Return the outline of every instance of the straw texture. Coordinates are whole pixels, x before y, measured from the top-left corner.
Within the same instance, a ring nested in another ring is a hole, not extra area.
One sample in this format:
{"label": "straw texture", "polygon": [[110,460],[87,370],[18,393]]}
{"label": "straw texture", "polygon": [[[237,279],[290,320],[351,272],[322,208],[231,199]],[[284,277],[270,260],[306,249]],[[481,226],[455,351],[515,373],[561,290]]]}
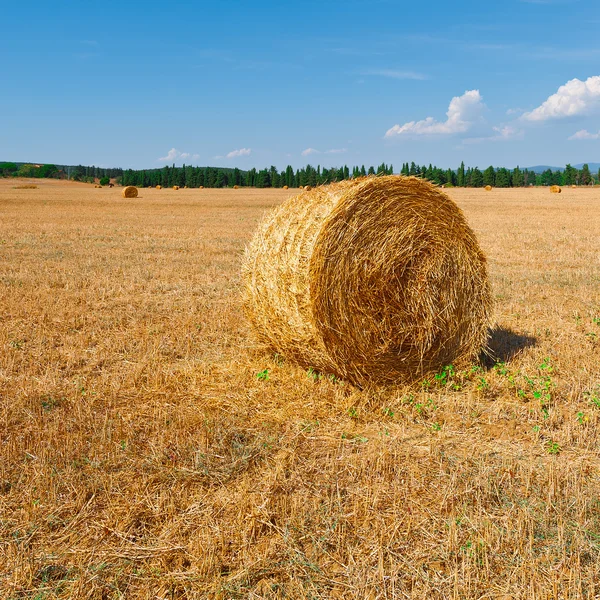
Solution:
{"label": "straw texture", "polygon": [[122,189],[122,197],[125,198],[137,198],[138,196],[138,189],[134,186],[128,186]]}
{"label": "straw texture", "polygon": [[460,209],[441,191],[420,178],[387,176],[362,178],[321,187],[295,195],[266,216],[245,252],[242,270],[245,287],[244,309],[260,344],[302,365],[336,375],[356,384],[408,382],[449,364],[462,364],[474,358],[486,343],[491,301],[485,258]]}

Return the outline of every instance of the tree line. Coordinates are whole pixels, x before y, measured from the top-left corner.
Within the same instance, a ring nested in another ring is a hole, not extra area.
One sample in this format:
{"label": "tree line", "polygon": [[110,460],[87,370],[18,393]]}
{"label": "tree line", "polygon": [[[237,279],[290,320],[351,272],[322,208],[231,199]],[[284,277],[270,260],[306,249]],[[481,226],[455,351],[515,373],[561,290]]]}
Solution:
{"label": "tree line", "polygon": [[[393,174],[393,166],[383,163],[377,167],[354,166],[351,170],[347,165],[331,168],[314,167],[310,165],[296,170],[290,165],[280,172],[275,166],[260,170],[254,168],[246,171],[235,168],[183,166],[168,166],[158,169],[139,170],[114,168],[109,169],[92,166],[65,166],[49,164],[9,163],[0,163],[0,175],[6,177],[62,178],[78,181],[94,182],[98,180],[104,185],[111,179],[116,179],[117,183],[139,187],[156,186],[169,187],[176,186],[194,188],[202,187],[217,188],[238,186],[243,187],[270,188],[314,186],[365,176]],[[600,179],[600,170],[595,177],[585,163],[580,170],[567,164],[564,170],[548,169],[540,173],[517,167],[513,169],[489,167],[482,171],[477,167],[465,167],[464,162],[455,170],[404,162],[400,174],[421,177],[439,185],[462,187],[514,187],[564,185],[590,185]]]}

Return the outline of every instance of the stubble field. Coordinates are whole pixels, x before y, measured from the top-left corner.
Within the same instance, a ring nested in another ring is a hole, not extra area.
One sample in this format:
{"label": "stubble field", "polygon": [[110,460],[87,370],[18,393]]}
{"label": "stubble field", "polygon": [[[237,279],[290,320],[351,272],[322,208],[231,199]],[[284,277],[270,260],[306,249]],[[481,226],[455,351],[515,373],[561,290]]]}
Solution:
{"label": "stubble field", "polygon": [[362,390],[293,365],[254,346],[240,307],[239,257],[263,212],[293,194],[295,190],[140,190],[140,199],[121,199],[120,189],[38,180],[38,189],[14,189],[20,182],[0,179],[0,597],[41,599],[184,598],[512,598],[598,598],[600,588],[600,189],[528,190],[448,190],[476,232],[489,261],[495,306],[490,356],[466,371],[447,370],[420,386]]}

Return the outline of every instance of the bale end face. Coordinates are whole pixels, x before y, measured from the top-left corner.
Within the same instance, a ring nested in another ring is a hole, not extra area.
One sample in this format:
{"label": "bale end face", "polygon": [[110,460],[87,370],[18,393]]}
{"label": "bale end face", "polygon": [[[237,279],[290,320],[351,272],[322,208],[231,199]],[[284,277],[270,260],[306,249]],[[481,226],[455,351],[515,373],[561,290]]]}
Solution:
{"label": "bale end face", "polygon": [[172,189],[175,190],[179,190],[179,186],[175,185],[174,185]]}
{"label": "bale end face", "polygon": [[162,190],[162,186],[160,185],[156,185],[156,189],[160,190],[161,188]]}
{"label": "bale end face", "polygon": [[128,186],[122,189],[122,197],[125,198],[134,198],[138,197],[138,189],[134,186]]}
{"label": "bale end face", "polygon": [[460,365],[475,359],[486,342],[492,303],[485,258],[460,209],[442,192],[424,180],[412,177],[384,176],[342,182],[309,190],[286,201],[265,218],[247,249],[242,268],[245,285],[244,309],[260,343],[304,366],[331,373],[356,384],[408,382],[438,371],[448,364]]}
{"label": "bale end face", "polygon": [[492,191],[492,186],[488,185],[485,186],[485,191]]}
{"label": "bale end face", "polygon": [[555,185],[552,185],[550,188],[551,193],[561,193],[562,191],[562,190],[559,186]]}

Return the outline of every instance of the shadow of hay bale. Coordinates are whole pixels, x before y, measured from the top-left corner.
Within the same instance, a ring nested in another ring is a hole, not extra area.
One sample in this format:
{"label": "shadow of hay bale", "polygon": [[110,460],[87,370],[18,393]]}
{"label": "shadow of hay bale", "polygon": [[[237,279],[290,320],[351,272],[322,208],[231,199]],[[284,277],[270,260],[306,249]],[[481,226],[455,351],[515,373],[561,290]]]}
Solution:
{"label": "shadow of hay bale", "polygon": [[499,326],[489,329],[489,340],[487,352],[481,354],[481,361],[486,368],[491,368],[498,362],[507,362],[529,347],[537,345],[537,338],[526,334],[522,334],[515,332],[509,328]]}

